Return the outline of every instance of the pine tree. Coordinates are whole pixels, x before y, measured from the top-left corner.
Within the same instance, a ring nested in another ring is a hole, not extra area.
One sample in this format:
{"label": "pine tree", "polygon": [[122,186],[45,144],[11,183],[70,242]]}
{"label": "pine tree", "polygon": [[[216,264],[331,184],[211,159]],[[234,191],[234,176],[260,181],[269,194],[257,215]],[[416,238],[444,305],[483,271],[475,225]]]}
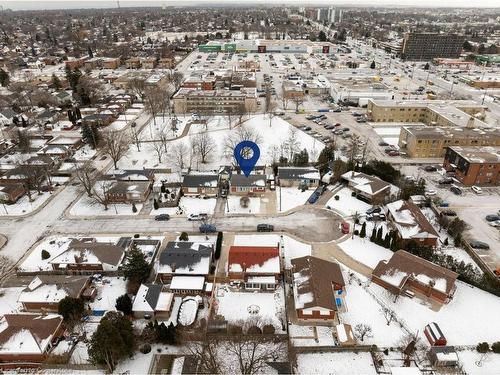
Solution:
{"label": "pine tree", "polygon": [[383,241],[383,230],[382,226],[380,226],[377,232],[376,236],[376,240],[375,242],[380,245],[382,245]]}
{"label": "pine tree", "polygon": [[3,87],[7,86],[9,83],[9,75],[4,69],[0,69],[0,85]]}
{"label": "pine tree", "polygon": [[221,254],[221,250],[223,239],[223,234],[222,232],[218,232],[216,243],[215,255],[214,256],[217,261],[219,259]]}
{"label": "pine tree", "polygon": [[376,67],[376,65],[375,61],[372,61],[372,62],[370,66],[371,69],[375,69]]}
{"label": "pine tree", "polygon": [[370,239],[371,242],[375,242],[376,240],[377,233],[376,230],[375,226],[372,230],[372,233]]}
{"label": "pine tree", "polygon": [[189,236],[188,236],[187,232],[182,232],[180,236],[179,235],[179,240],[182,241],[187,241],[189,240]]}
{"label": "pine tree", "polygon": [[93,52],[90,46],[88,48],[88,54],[89,58],[93,58],[94,56],[93,57]]}
{"label": "pine tree", "polygon": [[391,235],[388,233],[387,232],[384,238],[383,245],[386,248],[390,248],[391,240]]}
{"label": "pine tree", "polygon": [[361,238],[365,238],[366,236],[366,222],[363,222],[361,230],[359,236]]}
{"label": "pine tree", "polygon": [[134,202],[132,202],[132,212],[135,213],[138,211],[138,210]]}
{"label": "pine tree", "polygon": [[83,124],[81,128],[82,140],[86,143],[90,145],[93,149],[96,149],[99,144],[101,139],[101,135],[96,125],[91,125]]}
{"label": "pine tree", "polygon": [[51,81],[52,83],[52,84],[56,90],[59,90],[62,86],[60,79],[54,74],[53,73]]}
{"label": "pine tree", "polygon": [[122,267],[123,273],[126,279],[128,279],[134,282],[140,283],[146,280],[150,274],[151,268],[147,261],[146,261],[143,253],[137,247],[135,243],[133,244],[126,254],[124,264]]}
{"label": "pine tree", "polygon": [[158,201],[155,199],[154,198],[153,204],[154,210],[158,210],[159,206]]}
{"label": "pine tree", "polygon": [[116,302],[115,306],[117,310],[123,312],[123,314],[128,316],[131,315],[132,311],[132,301],[128,295],[129,294],[123,294],[116,299]]}

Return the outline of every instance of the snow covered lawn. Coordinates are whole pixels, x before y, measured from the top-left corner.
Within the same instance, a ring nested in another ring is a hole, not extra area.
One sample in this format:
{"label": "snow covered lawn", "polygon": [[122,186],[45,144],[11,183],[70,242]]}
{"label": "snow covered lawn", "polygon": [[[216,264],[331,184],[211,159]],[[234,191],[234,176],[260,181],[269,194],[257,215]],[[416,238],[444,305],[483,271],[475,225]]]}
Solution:
{"label": "snow covered lawn", "polygon": [[282,326],[286,324],[285,317],[285,306],[283,289],[279,286],[275,292],[243,292],[233,291],[226,285],[222,285],[217,288],[216,297],[217,303],[216,314],[221,316],[229,322],[235,324],[247,321],[251,321],[256,318],[261,329],[265,324],[272,324],[275,328],[277,332],[282,332]]}
{"label": "snow covered lawn", "polygon": [[[466,350],[462,351],[457,351],[458,356],[460,361],[463,365],[465,372],[469,375],[489,375],[498,374],[500,367],[500,354],[489,353],[485,357],[483,354],[479,353],[474,350]],[[479,367],[478,362],[481,362]]]}
{"label": "snow covered lawn", "polygon": [[[276,207],[278,212],[282,212],[290,210],[294,208],[302,205],[306,203],[309,198],[312,194],[314,190],[306,190],[303,192],[299,189],[295,187],[278,187],[276,191]],[[280,194],[281,196],[281,211],[280,208]]]}
{"label": "snow covered lawn", "polygon": [[333,375],[364,375],[377,374],[374,367],[371,355],[367,352],[353,353],[355,352],[340,352],[336,353],[319,353],[297,354],[297,373],[304,374],[323,374],[327,373]]}
{"label": "snow covered lawn", "polygon": [[35,210],[41,206],[50,198],[56,193],[54,192],[43,192],[39,194],[35,191],[31,191],[31,194],[33,201],[30,202],[28,197],[29,196],[25,195],[19,199],[16,203],[8,205],[7,204],[3,205],[0,209],[0,216],[11,215],[22,215],[27,214]]}
{"label": "snow covered lawn", "polygon": [[229,213],[246,214],[258,214],[260,211],[261,198],[257,197],[250,197],[248,207],[245,208],[241,206],[240,201],[241,197],[237,196],[228,196],[227,200],[229,208],[226,206],[225,210]]}
{"label": "snow covered lawn", "polygon": [[441,247],[438,251],[443,253],[452,257],[457,261],[459,262],[463,261],[466,264],[470,264],[477,268],[479,273],[483,273],[469,254],[463,249],[458,247],[451,246],[447,246],[445,247]]}
{"label": "snow covered lawn", "polygon": [[[291,268],[291,259],[297,258],[309,255],[311,255],[312,249],[311,245],[303,243],[283,234],[283,240],[285,263],[285,268]],[[259,234],[257,235],[238,235],[234,237],[234,246],[277,246],[280,241],[280,235],[274,234]]]}
{"label": "snow covered lawn", "polygon": [[[19,271],[26,271],[30,272],[51,270],[52,268],[50,260],[58,256],[67,249],[71,239],[67,237],[48,237],[35,247],[21,264],[19,267]],[[45,259],[42,259],[42,251],[45,250],[49,253],[49,258]]]}
{"label": "snow covered lawn", "polygon": [[135,204],[137,211],[134,213],[132,210],[132,204],[109,204],[107,210],[105,210],[103,205],[96,202],[91,198],[88,197],[87,194],[83,194],[74,205],[70,208],[70,214],[76,216],[102,216],[125,215],[138,215],[142,208],[144,204]]}
{"label": "snow covered lawn", "polygon": [[98,286],[98,293],[96,299],[92,302],[90,304],[92,311],[114,311],[116,310],[115,306],[117,298],[125,293],[126,293],[126,281],[121,277],[104,277],[102,280],[102,284]]}
{"label": "snow covered lawn", "polygon": [[336,344],[335,340],[333,336],[333,332],[334,328],[327,326],[302,326],[290,324],[288,328],[291,341],[294,346],[302,347],[311,346],[335,346]]}
{"label": "snow covered lawn", "polygon": [[198,214],[202,213],[213,214],[216,204],[216,198],[210,198],[206,199],[193,197],[183,196],[179,201],[178,207],[170,207],[160,208],[157,210],[151,209],[150,215],[168,214],[171,216],[187,216],[191,214]]}
{"label": "snow covered lawn", "polygon": [[140,136],[142,140],[143,139],[149,140],[154,139],[158,139],[162,133],[167,135],[167,139],[174,139],[181,135],[187,123],[191,121],[191,117],[178,117],[175,129],[172,125],[172,120],[166,113],[165,116],[156,116],[154,121],[153,118],[143,129]]}
{"label": "snow covered lawn", "polygon": [[376,267],[380,260],[387,260],[391,258],[393,254],[392,251],[376,244],[370,241],[369,237],[372,233],[367,231],[367,237],[361,238],[358,236],[350,237],[346,240],[338,244],[341,249],[348,255],[357,261],[364,264],[372,269]]}
{"label": "snow covered lawn", "polygon": [[[359,214],[364,213],[373,206],[352,196],[352,190],[346,187],[337,192],[327,203],[326,206],[338,212],[343,216],[353,216],[356,212]],[[339,200],[335,200],[335,195],[339,195]]]}
{"label": "snow covered lawn", "polygon": [[22,309],[22,305],[17,301],[21,293],[25,288],[23,287],[10,287],[8,288],[4,288],[0,289],[0,316],[11,313],[20,311]]}

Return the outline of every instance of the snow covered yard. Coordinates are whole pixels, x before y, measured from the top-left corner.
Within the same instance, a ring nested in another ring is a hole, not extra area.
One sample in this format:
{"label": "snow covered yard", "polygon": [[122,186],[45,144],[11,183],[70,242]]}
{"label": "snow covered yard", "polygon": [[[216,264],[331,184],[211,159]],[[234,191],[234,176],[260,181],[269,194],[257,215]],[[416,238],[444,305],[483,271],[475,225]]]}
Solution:
{"label": "snow covered yard", "polygon": [[[500,355],[498,354],[490,353],[485,356],[482,354],[474,350],[466,350],[462,351],[457,351],[457,353],[459,360],[463,365],[464,369],[468,375],[493,375],[499,373],[500,365]],[[478,367],[478,362],[481,364]]]}
{"label": "snow covered yard", "polygon": [[329,326],[306,326],[290,324],[288,327],[289,331],[289,335],[293,345],[298,347],[319,346],[335,346],[336,342],[333,336],[334,328]]}
{"label": "snow covered yard", "polygon": [[125,293],[126,293],[126,280],[122,277],[104,277],[101,282],[93,284],[97,286],[97,296],[94,301],[89,304],[93,312],[97,313],[96,315],[102,312],[104,313],[107,311],[114,311],[116,310],[115,306],[117,298]]}
{"label": "snow covered yard", "polygon": [[[303,192],[299,189],[295,187],[278,187],[276,191],[276,208],[278,212],[284,212],[292,209],[299,206],[304,205],[312,194],[314,190],[306,190]],[[280,207],[280,199],[281,201],[281,210]]]}
{"label": "snow covered yard", "polygon": [[254,235],[236,235],[234,239],[234,246],[277,246],[280,242],[281,236],[283,241],[285,264],[285,268],[291,268],[291,259],[297,258],[309,255],[312,253],[312,245],[303,243],[285,235],[282,236],[275,234],[258,234]]}
{"label": "snow covered yard", "polygon": [[326,373],[336,375],[364,375],[377,374],[374,367],[371,355],[367,352],[353,353],[355,352],[340,352],[336,353],[318,353],[298,354],[297,359],[297,373],[304,374],[324,374]]}
{"label": "snow covered yard", "polygon": [[[50,263],[50,260],[58,256],[68,248],[71,239],[67,237],[47,237],[33,249],[20,265],[18,270],[31,272],[38,271],[45,271],[53,269]],[[47,251],[50,256],[46,259],[41,258],[43,250]]]}
{"label": "snow covered yard", "polygon": [[35,191],[31,191],[32,200],[30,203],[29,196],[25,195],[19,199],[16,203],[12,204],[3,204],[0,210],[0,216],[19,215],[23,215],[28,214],[36,210],[57,193],[55,192],[43,192],[40,194]]}
{"label": "snow covered yard", "polygon": [[367,227],[367,237],[361,238],[355,235],[352,239],[350,236],[347,240],[338,243],[338,246],[348,255],[357,261],[373,269],[382,260],[387,260],[391,258],[394,252],[370,241],[371,229],[368,232],[368,225]]}
{"label": "snow covered yard", "polygon": [[240,203],[241,197],[229,195],[227,199],[227,205],[225,211],[230,214],[232,213],[241,214],[256,214],[260,213],[261,199],[260,197],[249,197],[249,202],[248,207],[242,207]]}
{"label": "snow covered yard", "polygon": [[273,292],[241,292],[232,290],[228,285],[220,285],[216,292],[216,315],[220,315],[230,323],[237,324],[243,324],[246,322],[255,322],[261,328],[267,324],[272,324],[275,328],[277,332],[282,332],[286,323],[284,294],[283,290],[280,286]]}
{"label": "snow covered yard", "polygon": [[182,196],[177,207],[168,207],[160,208],[156,210],[153,209],[150,211],[150,215],[168,214],[171,216],[187,216],[191,214],[198,214],[202,213],[213,214],[215,209],[216,203],[216,198],[210,198],[206,199],[186,196]]}
{"label": "snow covered yard", "polygon": [[[364,213],[373,206],[352,196],[352,190],[346,187],[335,193],[333,197],[326,203],[326,206],[331,208],[339,213],[343,216],[353,216],[356,212],[359,214]],[[339,200],[334,199],[337,194],[339,196]]]}
{"label": "snow covered yard", "polygon": [[0,316],[11,313],[15,312],[19,312],[22,308],[22,304],[18,302],[19,297],[21,293],[25,288],[23,287],[9,287],[0,289]]}
{"label": "snow covered yard", "polygon": [[70,209],[70,215],[79,216],[102,216],[125,215],[138,215],[142,208],[144,204],[135,204],[137,211],[133,212],[132,208],[132,204],[127,204],[123,203],[117,204],[112,203],[108,204],[108,208],[109,209],[105,210],[103,205],[95,201],[86,194],[83,194],[77,201]]}
{"label": "snow covered yard", "polygon": [[180,136],[184,130],[185,126],[191,121],[191,117],[177,117],[177,122],[176,120],[175,127],[172,123],[172,119],[166,113],[165,116],[156,116],[154,120],[152,119],[143,129],[140,136],[143,139],[149,140],[154,139],[158,139],[160,135],[164,134],[167,135],[167,139],[174,139]]}

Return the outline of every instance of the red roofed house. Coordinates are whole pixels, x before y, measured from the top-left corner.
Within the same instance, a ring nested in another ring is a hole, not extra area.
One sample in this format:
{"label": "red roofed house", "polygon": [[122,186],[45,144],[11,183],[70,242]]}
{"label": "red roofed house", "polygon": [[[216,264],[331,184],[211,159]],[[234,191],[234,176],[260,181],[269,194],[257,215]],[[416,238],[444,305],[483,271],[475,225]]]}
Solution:
{"label": "red roofed house", "polygon": [[228,275],[231,280],[239,280],[245,282],[245,289],[253,289],[272,290],[276,288],[276,283],[280,280],[281,272],[281,267],[279,250],[279,246],[231,246],[228,259]]}

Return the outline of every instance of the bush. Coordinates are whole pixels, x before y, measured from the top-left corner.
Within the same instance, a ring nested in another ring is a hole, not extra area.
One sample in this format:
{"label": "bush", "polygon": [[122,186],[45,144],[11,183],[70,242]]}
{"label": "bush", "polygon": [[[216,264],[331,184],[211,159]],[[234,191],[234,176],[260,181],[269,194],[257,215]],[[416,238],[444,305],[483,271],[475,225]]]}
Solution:
{"label": "bush", "polygon": [[159,207],[158,201],[155,199],[154,198],[153,205],[153,206],[156,211]]}
{"label": "bush", "polygon": [[356,194],[353,190],[353,192],[351,192],[351,196],[354,197],[356,196]]}
{"label": "bush", "polygon": [[182,232],[180,236],[179,235],[179,240],[182,241],[187,241],[189,240],[189,236],[188,236],[187,232]]}
{"label": "bush", "polygon": [[221,232],[219,231],[217,235],[216,246],[215,252],[214,256],[217,261],[219,259],[221,254],[221,250],[223,239],[223,232]]}
{"label": "bush", "polygon": [[353,234],[357,236],[358,234],[359,236],[359,232],[356,228],[356,230],[354,230]]}
{"label": "bush", "polygon": [[275,327],[271,324],[267,324],[263,326],[262,332],[265,334],[274,334],[275,332]]}
{"label": "bush", "polygon": [[132,212],[135,213],[138,211],[136,206],[135,203],[132,203]]}
{"label": "bush", "polygon": [[248,328],[247,333],[248,334],[262,334],[262,330],[257,326],[252,326]]}
{"label": "bush", "polygon": [[481,342],[483,343],[479,343],[476,347],[476,350],[480,353],[487,353],[489,350],[489,344],[486,342]]}
{"label": "bush", "polygon": [[335,195],[334,198],[334,199],[338,201],[340,199],[339,195]]}
{"label": "bush", "polygon": [[244,332],[242,332],[242,327],[238,325],[230,324],[229,326],[228,324],[227,330],[228,334],[233,335],[240,335]]}
{"label": "bush", "polygon": [[43,249],[41,253],[41,256],[42,260],[46,260],[46,259],[50,258],[50,254],[47,250]]}
{"label": "bush", "polygon": [[492,351],[497,354],[500,354],[500,341],[496,341],[498,342],[494,342],[491,346]]}
{"label": "bush", "polygon": [[145,344],[141,346],[139,350],[140,350],[140,352],[144,354],[149,354],[147,353],[151,352],[151,345],[149,344]]}

